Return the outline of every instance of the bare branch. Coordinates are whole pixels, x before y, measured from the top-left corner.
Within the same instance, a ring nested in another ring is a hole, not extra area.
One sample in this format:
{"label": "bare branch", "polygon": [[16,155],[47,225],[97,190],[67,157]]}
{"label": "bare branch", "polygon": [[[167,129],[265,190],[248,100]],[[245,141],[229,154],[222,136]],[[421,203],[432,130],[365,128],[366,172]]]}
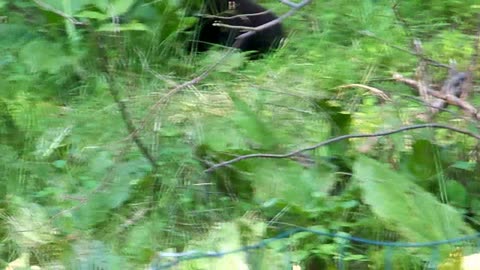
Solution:
{"label": "bare branch", "polygon": [[302,2],[300,3],[295,3],[288,0],[278,0],[282,3],[292,8],[301,8]]}
{"label": "bare branch", "polygon": [[215,19],[229,20],[239,18],[249,17],[260,16],[266,14],[270,12],[270,10],[266,10],[261,12],[248,14],[242,14],[231,16],[222,16],[207,14],[198,14],[197,16],[204,18]]}
{"label": "bare branch", "polygon": [[[198,16],[205,18],[219,19],[226,20],[230,20],[238,18],[251,17],[256,16],[260,16],[272,12],[269,10],[264,10],[266,11],[256,13],[248,14],[242,14],[231,16],[222,16],[206,14],[199,14]],[[213,26],[223,27],[233,29],[238,29],[252,31],[260,31],[265,29],[265,28],[257,29],[263,25],[257,27],[253,27],[239,26],[220,23],[213,23]],[[282,3],[296,10],[299,9],[308,4],[312,0],[304,1],[299,3],[295,3],[288,0],[278,0]],[[287,17],[281,20],[275,23],[275,24],[280,22]],[[265,27],[267,28],[272,25]]]}
{"label": "bare branch", "polygon": [[[430,83],[430,79],[428,76],[428,66],[426,61],[420,57],[419,56],[419,61],[418,66],[415,73],[418,83],[419,86],[418,91],[420,95],[420,96],[426,103],[430,104],[431,100],[430,97],[427,92],[428,92],[428,86]],[[418,55],[423,55],[423,48],[420,40],[418,39],[414,39],[413,43],[415,52]],[[433,108],[430,112],[434,112]]]}
{"label": "bare branch", "polygon": [[410,99],[418,103],[425,105],[425,106],[433,108],[443,112],[446,112],[454,116],[455,117],[462,118],[466,121],[470,122],[471,123],[477,123],[477,121],[471,119],[471,117],[468,117],[464,115],[462,115],[457,112],[447,109],[443,107],[437,107],[434,105],[427,103],[422,99],[411,95],[400,94],[400,96],[404,97],[405,98]]}
{"label": "bare branch", "polygon": [[221,27],[231,29],[243,30],[256,32],[257,27],[251,27],[238,25],[234,25],[226,24],[218,22],[214,22],[212,25],[217,27]]}
{"label": "bare branch", "polygon": [[[459,98],[464,90],[464,85],[467,80],[469,76],[466,72],[457,72],[453,66],[449,73],[449,77],[443,84],[441,88],[440,93],[444,95],[452,95]],[[445,107],[449,104],[443,99],[437,99],[431,104],[437,107]],[[438,113],[438,110],[433,110],[434,113]]]}
{"label": "bare branch", "polygon": [[[478,111],[474,106],[450,93],[446,94],[427,88],[428,94],[435,97],[445,101],[449,104],[457,106],[461,108],[471,116],[480,121],[480,115]],[[396,81],[401,82],[409,86],[418,90],[420,86],[418,82],[412,79],[406,78],[400,74],[396,73],[392,76]]]}
{"label": "bare branch", "polygon": [[[418,91],[422,99],[428,104],[433,105],[430,108],[430,115],[426,116],[427,121],[440,112],[440,108],[445,108],[448,104],[445,99],[435,98],[432,99],[431,95],[428,93],[431,82],[430,76],[428,72],[428,67],[426,61],[420,58],[418,66],[416,70],[416,74],[418,87]],[[465,73],[459,73],[456,68],[456,64],[451,62],[448,74],[448,79],[445,80],[439,92],[444,95],[452,95],[456,97],[460,97],[467,77]],[[414,41],[414,46],[415,52],[419,55],[423,55],[423,49],[420,40],[416,39]]]}
{"label": "bare branch", "polygon": [[319,148],[339,141],[356,138],[367,138],[385,136],[406,131],[411,130],[426,128],[444,129],[452,131],[469,136],[476,139],[480,141],[480,134],[476,134],[469,131],[464,130],[441,124],[431,123],[429,124],[422,124],[407,126],[397,129],[389,131],[375,133],[369,134],[352,134],[339,136],[316,144],[308,147],[303,148],[284,154],[260,153],[239,156],[233,159],[216,164],[204,171],[205,173],[209,173],[219,168],[224,167],[243,160],[255,158],[265,158],[278,159],[289,158],[297,155],[303,152],[310,151],[314,150]]}
{"label": "bare branch", "polygon": [[220,23],[215,23],[212,25],[216,26],[228,28],[233,29],[247,30],[248,32],[242,34],[236,37],[236,41],[233,47],[238,48],[240,40],[247,38],[259,31],[261,31],[273,26],[281,22],[287,18],[293,15],[300,9],[308,4],[313,0],[304,0],[297,4],[284,14],[280,16],[276,19],[262,25],[255,27],[248,27],[232,25]]}

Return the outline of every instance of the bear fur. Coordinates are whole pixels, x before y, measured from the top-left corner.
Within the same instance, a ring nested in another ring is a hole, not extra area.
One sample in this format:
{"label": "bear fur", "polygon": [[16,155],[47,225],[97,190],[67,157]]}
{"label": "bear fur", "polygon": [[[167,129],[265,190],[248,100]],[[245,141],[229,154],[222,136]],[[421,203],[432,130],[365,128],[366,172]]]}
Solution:
{"label": "bear fur", "polygon": [[[219,23],[237,26],[252,27],[257,27],[273,20],[277,19],[277,16],[260,5],[250,0],[205,0],[204,5],[204,10],[207,16],[202,16],[199,21],[195,39],[193,43],[193,48],[200,52],[208,50],[212,44],[217,44],[225,46],[232,47],[237,37],[243,33],[247,32],[247,30],[232,29],[213,25],[215,23]],[[284,35],[283,28],[280,22],[276,24],[258,32],[242,40],[238,48],[242,51],[255,51],[250,57],[255,57],[267,52],[270,50],[278,47]],[[218,17],[211,17],[212,15]]]}

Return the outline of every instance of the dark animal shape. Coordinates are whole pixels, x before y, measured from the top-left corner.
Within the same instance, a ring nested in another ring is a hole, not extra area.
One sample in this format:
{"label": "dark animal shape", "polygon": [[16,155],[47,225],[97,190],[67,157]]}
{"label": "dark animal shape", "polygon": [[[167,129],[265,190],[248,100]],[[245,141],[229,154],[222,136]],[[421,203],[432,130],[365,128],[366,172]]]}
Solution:
{"label": "dark animal shape", "polygon": [[[252,27],[256,27],[277,19],[277,16],[263,7],[249,0],[206,0],[204,9],[206,14],[200,18],[196,38],[192,45],[199,51],[206,51],[213,44],[218,44],[231,47],[235,44],[236,38],[243,33],[248,31],[240,29],[234,29],[213,25],[215,22],[235,26]],[[256,51],[250,57],[255,58],[273,48],[277,48],[283,36],[282,24],[278,23],[243,39],[241,43],[236,47],[242,51]]]}

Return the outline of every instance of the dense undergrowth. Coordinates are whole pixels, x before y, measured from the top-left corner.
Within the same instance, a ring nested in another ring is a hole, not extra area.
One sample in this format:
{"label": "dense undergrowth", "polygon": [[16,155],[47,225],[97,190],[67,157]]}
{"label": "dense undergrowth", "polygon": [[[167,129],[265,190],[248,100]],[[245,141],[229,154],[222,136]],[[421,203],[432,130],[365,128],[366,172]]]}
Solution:
{"label": "dense undergrowth", "polygon": [[[184,48],[190,33],[183,31],[196,21],[188,16],[198,3],[179,1],[92,0],[72,1],[32,1],[0,1],[0,175],[0,268],[20,257],[25,266],[38,265],[44,269],[91,269],[139,269],[157,260],[159,251],[228,250],[269,237],[296,226],[301,226],[379,240],[421,242],[472,234],[479,227],[480,193],[479,147],[476,139],[447,130],[419,129],[383,137],[341,141],[287,159],[248,159],[207,173],[203,171],[214,164],[245,154],[290,152],[339,135],[377,132],[425,122],[420,116],[428,110],[409,87],[391,79],[394,72],[413,78],[420,59],[412,52],[413,39],[421,40],[425,56],[445,65],[454,60],[459,71],[466,71],[473,59],[480,9],[477,1],[432,0],[384,1],[314,1],[284,22],[288,35],[280,49],[257,61],[249,61],[240,53],[232,54],[198,83],[176,90],[177,86],[197,76],[223,56],[223,47],[201,54],[189,54]],[[240,254],[216,260],[198,260],[183,264],[180,269],[239,269],[248,263],[252,269],[283,269],[285,248],[289,250],[289,260],[307,269],[332,269],[342,243],[302,233],[251,256]],[[383,269],[382,249],[348,244],[344,254],[351,269]],[[478,122],[465,117],[461,109],[451,107],[436,116],[433,121],[478,133]],[[416,249],[395,252],[395,269],[422,269],[431,251]],[[126,126],[125,118],[111,94],[118,93],[137,131],[132,134]],[[429,66],[433,84],[442,84],[449,72],[443,67]],[[155,159],[155,168],[134,142],[138,137]],[[289,8],[274,1],[261,1],[280,15]],[[389,96],[388,100],[353,84],[369,85]],[[448,256],[453,249],[442,246],[442,256]],[[156,197],[153,190],[156,181],[162,182]],[[112,24],[112,16],[118,16],[121,25]],[[470,104],[480,104],[474,94]],[[478,90],[478,81],[473,80],[474,90]],[[466,245],[463,253],[472,252]]]}

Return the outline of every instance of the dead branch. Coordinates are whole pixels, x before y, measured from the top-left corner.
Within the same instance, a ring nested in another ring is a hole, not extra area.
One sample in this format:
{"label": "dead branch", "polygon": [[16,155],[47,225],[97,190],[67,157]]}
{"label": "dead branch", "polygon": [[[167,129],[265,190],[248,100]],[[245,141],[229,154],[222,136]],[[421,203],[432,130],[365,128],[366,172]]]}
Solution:
{"label": "dead branch", "polygon": [[[472,105],[465,101],[470,95],[473,89],[473,76],[479,54],[480,32],[480,22],[479,22],[477,34],[475,40],[471,62],[467,71],[465,72],[458,72],[454,63],[450,63],[448,70],[448,77],[443,84],[439,91],[432,91],[437,89],[432,89],[430,85],[431,83],[430,77],[427,69],[428,67],[424,58],[422,58],[423,52],[420,41],[417,39],[414,40],[414,47],[416,55],[419,57],[419,63],[416,72],[416,81],[414,82],[407,80],[400,75],[396,74],[394,76],[397,80],[409,85],[413,88],[417,89],[421,98],[429,105],[431,114],[425,119],[429,120],[442,109],[446,107],[450,104],[455,105],[460,107],[471,116],[478,120],[478,112]],[[436,97],[432,101],[430,96]]]}
{"label": "dead branch", "polygon": [[[452,68],[449,73],[449,77],[444,83],[441,88],[440,93],[444,95],[451,95],[456,97],[460,97],[462,93],[464,84],[466,82],[468,75],[464,72],[457,73],[456,69]],[[437,98],[434,102],[431,103],[433,106],[442,108],[447,107],[448,103],[446,100]],[[438,113],[440,110],[433,110],[434,113]]]}
{"label": "dead branch", "polygon": [[[428,66],[426,61],[420,57],[419,56],[419,61],[418,66],[415,73],[418,83],[419,88],[418,89],[420,96],[427,104],[431,103],[430,97],[427,92],[428,86],[429,85],[431,81],[428,74]],[[414,47],[414,49],[417,55],[423,55],[423,50],[421,42],[419,39],[414,39],[413,43]],[[432,108],[431,110],[432,114],[434,111]]]}
{"label": "dead branch", "polygon": [[[445,94],[441,92],[430,89],[432,88],[427,88],[427,93],[432,96],[447,102],[449,104],[454,105],[459,107],[466,112],[471,116],[480,121],[480,115],[478,111],[474,106],[467,102],[459,98],[453,93],[449,93]],[[418,90],[420,86],[418,82],[412,79],[406,78],[400,74],[396,73],[392,76],[396,81],[401,82],[413,88]],[[431,105],[433,106],[440,107],[433,104]],[[447,85],[452,83],[446,82]]]}
{"label": "dead branch", "polygon": [[422,124],[407,126],[397,129],[389,131],[367,134],[354,134],[344,135],[332,138],[314,145],[303,148],[284,154],[260,153],[239,156],[233,159],[216,164],[212,166],[204,171],[205,173],[209,173],[219,168],[224,167],[243,160],[255,158],[264,158],[277,159],[290,158],[299,154],[307,151],[311,151],[330,144],[340,141],[357,138],[366,138],[386,136],[393,134],[407,131],[412,130],[425,128],[444,129],[452,131],[458,133],[463,134],[476,139],[480,141],[480,134],[476,134],[472,132],[449,126],[441,124],[432,123],[428,124]]}

